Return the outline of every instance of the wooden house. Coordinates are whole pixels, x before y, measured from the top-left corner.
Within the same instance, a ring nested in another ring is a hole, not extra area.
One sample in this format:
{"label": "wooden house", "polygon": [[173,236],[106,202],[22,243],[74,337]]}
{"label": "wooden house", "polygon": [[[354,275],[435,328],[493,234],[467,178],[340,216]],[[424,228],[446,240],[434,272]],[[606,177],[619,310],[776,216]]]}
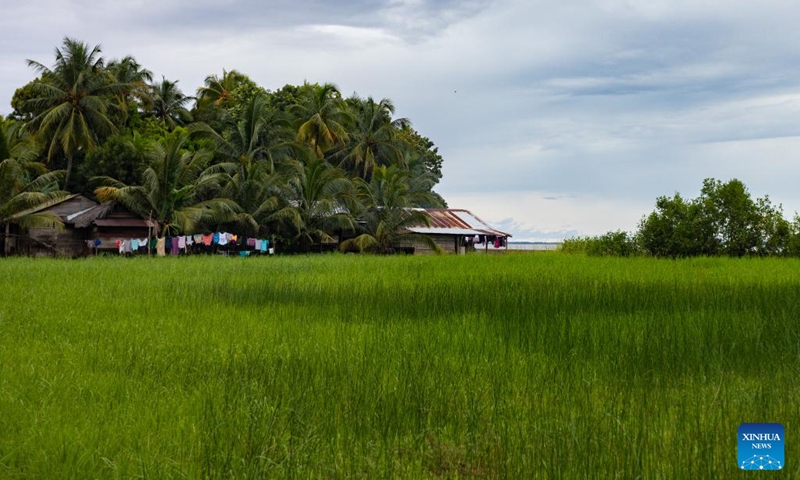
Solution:
{"label": "wooden house", "polygon": [[[116,239],[149,238],[153,224],[115,202],[98,203],[80,194],[74,194],[60,200],[48,203],[20,213],[11,218],[5,246],[5,255],[56,256],[75,258],[105,251],[117,250]],[[56,214],[63,223],[63,228],[39,228],[24,230],[13,223],[14,218],[36,212],[50,212]],[[100,245],[95,244],[96,239],[100,239]]]}
{"label": "wooden house", "polygon": [[115,202],[110,201],[81,212],[68,220],[77,228],[82,229],[86,232],[87,240],[100,240],[99,245],[95,243],[95,251],[100,253],[117,250],[116,240],[137,238],[138,239],[148,239],[152,236],[154,223],[141,217]]}
{"label": "wooden house", "polygon": [[[77,228],[69,222],[70,217],[99,205],[96,202],[80,194],[73,194],[57,201],[49,202],[34,208],[19,213],[11,217],[5,247],[5,255],[12,255],[81,257],[87,255],[89,251],[87,244],[87,232],[83,229]],[[57,215],[64,224],[63,228],[40,228],[22,229],[14,223],[14,219],[33,213],[48,212]]]}
{"label": "wooden house", "polygon": [[[433,240],[445,253],[456,253],[460,254],[478,249],[489,251],[489,245],[492,245],[492,250],[505,249],[511,234],[495,229],[468,210],[462,209],[448,209],[438,208],[434,209],[419,209],[427,213],[431,225],[407,228],[410,233],[422,234]],[[402,245],[398,248],[418,254],[429,254],[434,252],[429,246],[419,243],[412,245]]]}

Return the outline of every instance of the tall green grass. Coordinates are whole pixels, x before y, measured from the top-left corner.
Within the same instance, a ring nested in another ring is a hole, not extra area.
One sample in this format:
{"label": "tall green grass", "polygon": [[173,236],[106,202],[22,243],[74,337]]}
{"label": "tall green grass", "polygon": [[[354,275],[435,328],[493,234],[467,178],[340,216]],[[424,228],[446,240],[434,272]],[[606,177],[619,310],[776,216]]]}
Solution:
{"label": "tall green grass", "polygon": [[736,430],[742,422],[781,422],[787,430],[787,478],[800,477],[799,443],[792,440],[800,425],[800,261],[699,259],[679,261],[573,257],[554,253],[487,256],[409,257],[323,256],[284,258],[205,258],[49,260],[9,259],[0,260],[0,479],[159,478],[665,478],[737,478]]}

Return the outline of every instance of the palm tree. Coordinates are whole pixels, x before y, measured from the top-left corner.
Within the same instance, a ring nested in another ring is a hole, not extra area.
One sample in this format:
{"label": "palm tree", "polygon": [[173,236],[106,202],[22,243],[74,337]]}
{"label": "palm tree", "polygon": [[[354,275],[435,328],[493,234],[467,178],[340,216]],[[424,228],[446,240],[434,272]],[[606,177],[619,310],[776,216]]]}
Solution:
{"label": "palm tree", "polygon": [[205,80],[205,86],[199,88],[197,92],[197,98],[198,108],[202,108],[212,103],[215,107],[227,108],[235,100],[233,97],[235,88],[248,78],[236,70],[227,71],[223,70],[222,78],[216,75],[207,76]]}
{"label": "palm tree", "polygon": [[152,105],[151,113],[159,120],[167,125],[167,128],[171,131],[177,126],[184,125],[191,121],[191,114],[184,106],[193,98],[185,96],[177,86],[178,81],[170,81],[162,76],[162,81],[157,84],[151,85],[150,90]]}
{"label": "palm tree", "polygon": [[423,243],[439,253],[442,249],[427,236],[408,232],[410,227],[430,226],[430,218],[424,210],[415,209],[419,204],[431,201],[427,197],[431,192],[415,192],[410,189],[408,173],[393,166],[376,167],[369,183],[359,177],[354,181],[359,199],[363,207],[360,217],[363,223],[364,233],[356,237],[342,242],[340,248],[344,251],[355,248],[362,252],[370,252],[382,254],[393,253],[397,245],[406,244]]}
{"label": "palm tree", "polygon": [[120,95],[123,107],[127,107],[132,98],[137,100],[145,111],[151,106],[150,89],[149,85],[153,78],[151,71],[143,68],[132,56],[127,56],[119,60],[113,60],[108,63],[107,70],[113,77],[116,83],[126,87]]}
{"label": "palm tree", "polygon": [[298,145],[290,140],[285,120],[280,112],[269,107],[266,99],[262,94],[254,97],[248,102],[239,119],[226,118],[222,126],[222,135],[204,123],[191,124],[188,128],[193,134],[212,139],[216,144],[217,153],[230,160],[240,164],[246,169],[251,164],[257,162],[267,162],[270,172],[274,171],[276,162],[288,157],[299,153]]}
{"label": "palm tree", "polygon": [[267,214],[278,207],[278,195],[285,177],[277,173],[275,165],[284,163],[299,150],[294,142],[283,139],[281,133],[286,131],[281,113],[268,107],[266,97],[259,95],[249,101],[238,122],[229,117],[225,121],[223,134],[219,134],[206,124],[196,123],[189,126],[189,131],[196,135],[212,139],[215,143],[217,154],[225,158],[226,162],[218,167],[232,173],[224,192],[225,196],[234,199],[243,210],[232,220],[233,226],[231,230],[252,234],[256,233],[263,224]]}
{"label": "palm tree", "polygon": [[348,140],[347,126],[352,120],[352,116],[347,109],[336,86],[327,82],[323,86],[305,84],[305,94],[300,103],[290,107],[290,112],[298,117],[301,122],[297,130],[297,140],[309,146],[318,158],[322,158],[329,149],[335,146],[343,146]]}
{"label": "palm tree", "polygon": [[399,130],[410,125],[410,121],[404,118],[392,119],[395,109],[391,100],[385,98],[376,103],[370,96],[365,101],[356,97],[348,101],[356,111],[354,128],[350,132],[350,141],[348,145],[340,154],[342,158],[341,165],[348,168],[352,173],[357,174],[369,181],[373,169],[378,165],[384,165],[403,164],[405,158],[403,151],[401,138],[398,134]]}
{"label": "palm tree", "polygon": [[95,179],[104,185],[95,190],[96,196],[103,202],[112,200],[117,201],[144,218],[151,218],[157,222],[156,235],[162,232],[181,233],[190,233],[205,225],[214,225],[229,221],[239,210],[234,200],[218,196],[229,175],[216,166],[208,167],[212,154],[206,151],[191,152],[184,149],[190,134],[183,132],[177,135],[173,133],[161,143],[154,145],[148,153],[151,165],[143,174],[142,185],[128,186],[108,177],[100,177]]}
{"label": "palm tree", "polygon": [[311,158],[306,166],[294,160],[291,165],[295,175],[288,183],[281,197],[286,202],[285,206],[268,217],[269,221],[285,221],[290,224],[294,233],[293,238],[299,245],[302,250],[307,251],[312,244],[323,242],[329,242],[334,239],[328,232],[343,228],[352,229],[354,225],[352,217],[346,205],[351,194],[352,184],[341,170],[318,158]]}
{"label": "palm tree", "polygon": [[86,44],[66,37],[61,49],[55,48],[56,61],[52,69],[36,61],[28,60],[28,65],[41,74],[41,80],[32,83],[34,98],[25,103],[38,113],[28,124],[29,129],[37,134],[48,146],[47,157],[50,161],[57,153],[63,153],[67,160],[64,188],[68,185],[75,155],[96,146],[103,138],[115,132],[116,128],[107,113],[118,108],[110,99],[124,91],[125,85],[110,81],[104,67],[100,46],[90,47]]}
{"label": "palm tree", "polygon": [[23,228],[59,228],[64,227],[58,216],[48,212],[33,212],[37,207],[63,199],[68,194],[58,189],[58,181],[64,172],[48,172],[44,164],[30,160],[37,157],[37,152],[25,148],[29,146],[24,132],[11,122],[0,122],[0,230],[6,232],[3,236],[3,247],[0,252],[6,253],[5,240],[10,232],[9,228],[12,221]]}

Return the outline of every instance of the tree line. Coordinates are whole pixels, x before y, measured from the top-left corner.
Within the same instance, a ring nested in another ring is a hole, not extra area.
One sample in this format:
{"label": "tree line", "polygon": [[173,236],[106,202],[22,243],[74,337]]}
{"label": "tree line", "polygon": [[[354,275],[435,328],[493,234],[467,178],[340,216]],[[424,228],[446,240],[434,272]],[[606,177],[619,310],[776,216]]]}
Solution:
{"label": "tree line", "polygon": [[773,205],[768,196],[754,199],[743,182],[735,178],[726,182],[710,178],[704,180],[700,195],[693,199],[686,199],[676,192],[672,197],[662,196],[657,198],[654,211],[642,218],[635,233],[618,231],[595,237],[574,238],[565,240],[562,249],[567,252],[583,252],[593,255],[621,256],[644,255],[668,258],[699,256],[800,256],[800,217],[796,216],[792,222],[785,219],[780,205]]}
{"label": "tree line", "polygon": [[0,227],[13,220],[24,227],[59,226],[58,217],[42,213],[19,216],[27,210],[76,192],[104,201],[115,201],[157,224],[158,235],[188,233],[218,229],[253,236],[270,235],[291,249],[305,251],[345,230],[356,237],[344,247],[388,253],[406,225],[427,223],[427,218],[408,207],[444,207],[446,201],[432,190],[442,177],[442,158],[432,141],[416,131],[408,119],[395,117],[392,100],[343,96],[334,84],[287,85],[275,91],[266,90],[240,71],[223,71],[221,75],[209,75],[193,97],[181,91],[177,80],[157,79],[131,56],[105,61],[100,47],[66,37],[56,51],[53,65],[27,60],[38,76],[14,92],[11,115],[0,121]]}

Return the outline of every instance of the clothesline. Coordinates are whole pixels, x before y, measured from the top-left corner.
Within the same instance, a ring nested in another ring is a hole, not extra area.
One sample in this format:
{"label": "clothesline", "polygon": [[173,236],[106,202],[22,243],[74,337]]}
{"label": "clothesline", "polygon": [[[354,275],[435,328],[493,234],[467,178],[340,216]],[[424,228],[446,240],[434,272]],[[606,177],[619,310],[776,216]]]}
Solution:
{"label": "clothesline", "polygon": [[[214,233],[152,238],[116,238],[114,244],[120,255],[147,254],[155,254],[159,256],[170,255],[174,256],[190,254],[238,252],[242,256],[247,256],[252,253],[267,254],[274,254],[274,244],[270,249],[270,241],[266,239],[240,236],[226,232],[216,232]],[[97,249],[103,242],[99,239],[86,241],[89,247]]]}

